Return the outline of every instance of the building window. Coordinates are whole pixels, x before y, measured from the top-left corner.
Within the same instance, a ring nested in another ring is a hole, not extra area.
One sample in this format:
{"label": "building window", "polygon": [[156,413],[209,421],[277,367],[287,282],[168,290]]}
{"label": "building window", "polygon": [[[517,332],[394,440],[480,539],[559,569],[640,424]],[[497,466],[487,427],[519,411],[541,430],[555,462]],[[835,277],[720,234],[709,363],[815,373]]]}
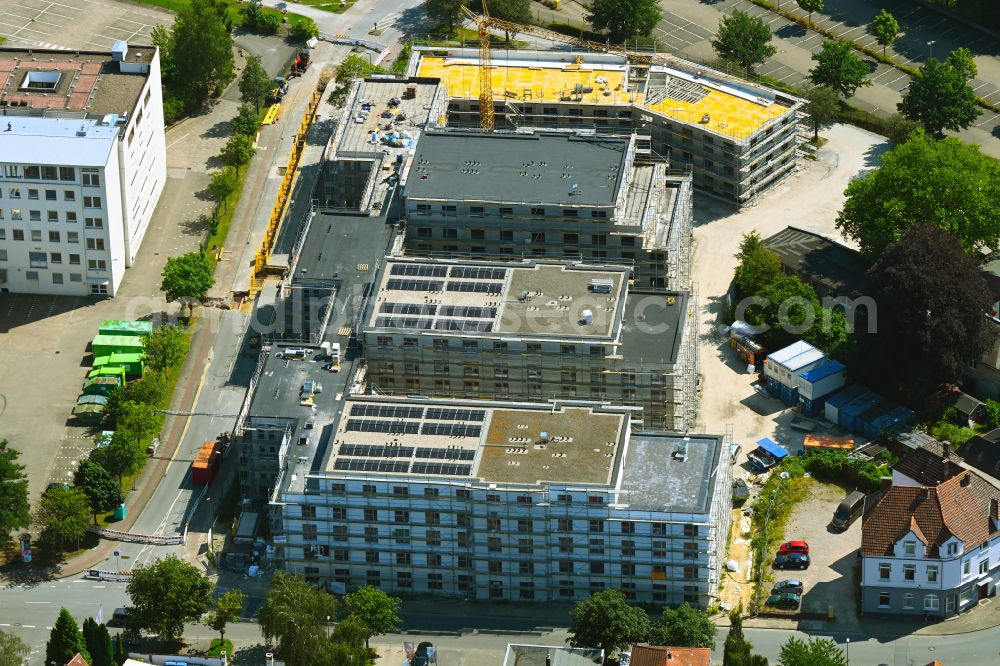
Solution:
{"label": "building window", "polygon": [[490,532],[496,532],[501,530],[501,522],[500,518],[496,517],[487,517],[487,530]]}
{"label": "building window", "polygon": [[52,280],[53,284],[63,284],[63,275],[60,273],[55,273],[53,274],[52,275]]}
{"label": "building window", "polygon": [[533,532],[533,521],[529,519],[519,519],[517,522],[517,532],[526,532],[528,533]]}
{"label": "building window", "polygon": [[925,611],[935,611],[939,610],[939,599],[937,595],[928,595],[924,597],[924,603],[923,607]]}
{"label": "building window", "polygon": [[573,532],[573,520],[568,518],[559,518],[558,521],[558,531],[563,532]]}
{"label": "building window", "polygon": [[933,583],[938,581],[938,575],[939,569],[937,565],[929,565],[926,571],[927,577],[927,581]]}
{"label": "building window", "polygon": [[408,551],[402,551],[395,554],[396,560],[396,565],[411,565],[411,553]]}
{"label": "building window", "polygon": [[303,535],[303,539],[312,541],[317,539],[317,527],[315,524],[307,523],[302,526]]}
{"label": "building window", "polygon": [[39,280],[37,271],[25,271],[25,278],[30,281],[35,281]]}
{"label": "building window", "polygon": [[441,546],[441,532],[438,530],[426,530],[426,541],[428,546]]}
{"label": "building window", "polygon": [[989,563],[987,559],[983,559],[979,564],[978,570],[980,575],[983,575],[987,573],[989,568]]}
{"label": "building window", "polygon": [[956,604],[956,600],[955,595],[948,595],[946,598],[946,610],[949,612],[954,612]]}
{"label": "building window", "polygon": [[47,221],[51,223],[59,223],[59,215],[58,211],[47,211]]}
{"label": "building window", "polygon": [[624,540],[621,544],[621,552],[622,556],[627,557],[631,557],[635,556],[635,542],[630,540]]}
{"label": "building window", "polygon": [[101,197],[93,196],[84,196],[84,208],[102,208],[102,201]]}
{"label": "building window", "polygon": [[76,273],[70,273],[70,282],[73,282],[78,283],[82,282],[82,274]]}
{"label": "building window", "polygon": [[48,231],[48,238],[49,242],[53,243],[57,243],[61,242],[60,240],[61,234],[57,231]]}
{"label": "building window", "polygon": [[50,254],[50,259],[51,263],[56,264],[62,264],[62,257],[61,253],[54,252]]}
{"label": "building window", "polygon": [[603,574],[605,570],[605,566],[603,562],[590,562],[589,564],[590,574]]}
{"label": "building window", "polygon": [[76,180],[75,172],[75,168],[71,167],[59,167],[59,180],[71,182]]}
{"label": "building window", "polygon": [[394,513],[394,523],[409,523],[410,516],[409,515],[409,511],[401,510],[396,510]]}
{"label": "building window", "polygon": [[488,560],[488,571],[491,573],[502,573],[502,562],[499,560]]}
{"label": "building window", "polygon": [[571,537],[559,537],[558,544],[559,552],[573,552],[573,541]]}
{"label": "building window", "polygon": [[902,609],[913,609],[914,597],[913,593],[905,593],[903,596],[903,602]]}
{"label": "building window", "polygon": [[534,563],[530,561],[522,561],[518,563],[519,569],[519,574],[524,575],[530,575],[534,573]]}
{"label": "building window", "polygon": [[101,272],[106,271],[106,260],[98,260],[88,259],[88,270],[97,272]]}
{"label": "building window", "polygon": [[365,543],[378,543],[378,529],[374,527],[365,527],[364,530]]}
{"label": "building window", "polygon": [[67,232],[67,243],[75,244],[79,242],[79,232]]}
{"label": "building window", "polygon": [[28,189],[28,194],[27,198],[30,200],[39,200],[39,190],[31,188]]}
{"label": "building window", "polygon": [[915,581],[915,576],[916,566],[907,564],[903,566],[904,580],[909,581]]}
{"label": "building window", "polygon": [[397,572],[397,587],[406,589],[412,587],[412,574],[409,572]]}
{"label": "building window", "polygon": [[56,201],[58,196],[56,190],[52,190],[46,189],[45,192],[45,200],[50,201]]}
{"label": "building window", "polygon": [[620,566],[622,576],[635,576],[636,569],[635,564],[631,563],[622,563]]}
{"label": "building window", "polygon": [[908,557],[914,557],[916,554],[916,542],[912,541],[905,541],[904,544],[904,555]]}
{"label": "building window", "polygon": [[887,563],[879,563],[879,576],[880,580],[889,580],[891,576],[891,564]]}
{"label": "building window", "polygon": [[95,218],[85,217],[85,228],[92,229],[104,229],[103,218]]}
{"label": "building window", "polygon": [[378,518],[376,509],[368,508],[363,509],[363,516],[365,521],[370,522],[377,521]]}
{"label": "building window", "polygon": [[954,542],[948,544],[947,548],[947,552],[949,556],[953,556],[958,554],[958,544]]}
{"label": "building window", "polygon": [[303,505],[301,508],[301,517],[306,518],[316,518],[316,507],[311,505]]}
{"label": "building window", "polygon": [[597,519],[595,520],[589,520],[589,532],[595,533],[604,532],[604,521]]}
{"label": "building window", "polygon": [[47,268],[48,264],[48,255],[44,252],[29,252],[29,265],[33,268]]}
{"label": "building window", "polygon": [[37,210],[29,210],[29,220],[35,222],[41,222],[41,211]]}
{"label": "building window", "polygon": [[879,608],[890,608],[890,592],[879,592]]}
{"label": "building window", "polygon": [[962,571],[964,576],[969,576],[971,573],[971,561],[967,560],[963,563]]}
{"label": "building window", "polygon": [[42,235],[41,230],[36,230],[32,229],[31,232],[31,240],[34,242],[42,242]]}
{"label": "building window", "polygon": [[574,569],[574,563],[570,560],[560,560],[558,564],[560,573],[572,573]]}
{"label": "building window", "polygon": [[105,244],[103,238],[86,238],[86,246],[88,250],[102,251],[105,250]]}

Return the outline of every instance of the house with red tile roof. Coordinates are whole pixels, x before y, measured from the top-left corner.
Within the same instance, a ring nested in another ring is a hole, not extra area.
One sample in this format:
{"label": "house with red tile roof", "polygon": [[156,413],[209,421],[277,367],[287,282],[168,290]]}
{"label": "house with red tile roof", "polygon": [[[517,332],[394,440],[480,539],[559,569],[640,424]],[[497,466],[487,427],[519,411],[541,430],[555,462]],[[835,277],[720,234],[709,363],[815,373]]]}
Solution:
{"label": "house with red tile roof", "polygon": [[921,615],[947,617],[972,608],[981,600],[995,595],[1000,577],[1000,481],[971,467],[945,445],[935,442],[912,453],[894,466],[892,478],[884,480],[883,489],[870,501],[863,520],[861,553],[862,565],[861,591],[863,612]]}
{"label": "house with red tile roof", "polygon": [[711,652],[710,648],[683,648],[663,646],[641,645],[634,645],[629,662],[629,666],[712,666]]}

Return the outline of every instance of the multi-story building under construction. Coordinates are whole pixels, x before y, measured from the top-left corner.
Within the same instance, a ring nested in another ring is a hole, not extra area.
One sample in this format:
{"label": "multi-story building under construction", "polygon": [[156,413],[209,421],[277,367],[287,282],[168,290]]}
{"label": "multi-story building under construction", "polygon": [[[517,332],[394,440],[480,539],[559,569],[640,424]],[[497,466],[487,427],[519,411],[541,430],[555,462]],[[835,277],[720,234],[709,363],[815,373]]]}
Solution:
{"label": "multi-story building under construction", "polygon": [[365,360],[365,385],[374,393],[473,398],[532,400],[579,399],[640,407],[643,426],[682,432],[694,425],[698,371],[695,308],[687,293],[646,290],[629,286],[628,268],[565,262],[475,262],[387,258],[364,305],[359,333]]}
{"label": "multi-story building under construction", "polygon": [[406,253],[486,258],[554,258],[603,263],[622,263],[631,267],[633,281],[644,288],[688,289],[692,206],[690,174],[671,171],[665,162],[652,161],[637,135],[617,136],[567,130],[510,131],[489,133],[452,129],[425,131],[402,178],[406,220]]}
{"label": "multi-story building under construction", "polygon": [[[787,94],[668,55],[630,60],[624,56],[605,53],[558,51],[494,50],[491,63],[496,128],[530,127],[591,129],[603,133],[641,134],[649,137],[652,153],[667,161],[672,168],[690,168],[696,189],[743,206],[791,172],[796,165],[797,148],[803,140],[799,130],[803,101]],[[479,126],[479,50],[414,47],[409,69],[410,75],[439,79],[448,94],[448,126]]]}

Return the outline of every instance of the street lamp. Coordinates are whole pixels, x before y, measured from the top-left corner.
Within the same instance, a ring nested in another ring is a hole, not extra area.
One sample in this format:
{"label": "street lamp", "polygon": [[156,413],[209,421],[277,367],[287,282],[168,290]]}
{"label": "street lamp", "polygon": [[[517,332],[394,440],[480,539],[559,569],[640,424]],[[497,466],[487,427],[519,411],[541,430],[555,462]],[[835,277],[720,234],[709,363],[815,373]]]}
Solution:
{"label": "street lamp", "polygon": [[328,641],[330,638],[330,619],[331,619],[329,615],[327,615],[326,618],[327,627],[327,631]]}
{"label": "street lamp", "polygon": [[931,40],[927,42],[927,45],[929,49],[929,58],[933,58],[933,46],[936,42],[936,40]]}
{"label": "street lamp", "polygon": [[850,643],[850,639],[848,636],[846,639],[846,656],[847,666],[850,666],[850,660],[849,651]]}

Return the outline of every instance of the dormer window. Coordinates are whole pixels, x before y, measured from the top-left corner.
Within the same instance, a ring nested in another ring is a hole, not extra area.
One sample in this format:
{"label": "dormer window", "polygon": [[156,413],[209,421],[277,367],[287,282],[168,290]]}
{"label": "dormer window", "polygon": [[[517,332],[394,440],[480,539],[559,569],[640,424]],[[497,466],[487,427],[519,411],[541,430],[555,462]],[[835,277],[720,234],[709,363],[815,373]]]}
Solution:
{"label": "dormer window", "polygon": [[909,557],[914,557],[916,554],[916,541],[905,541],[903,545],[904,556]]}
{"label": "dormer window", "polygon": [[947,545],[947,554],[950,556],[954,556],[958,554],[958,545],[955,541]]}

